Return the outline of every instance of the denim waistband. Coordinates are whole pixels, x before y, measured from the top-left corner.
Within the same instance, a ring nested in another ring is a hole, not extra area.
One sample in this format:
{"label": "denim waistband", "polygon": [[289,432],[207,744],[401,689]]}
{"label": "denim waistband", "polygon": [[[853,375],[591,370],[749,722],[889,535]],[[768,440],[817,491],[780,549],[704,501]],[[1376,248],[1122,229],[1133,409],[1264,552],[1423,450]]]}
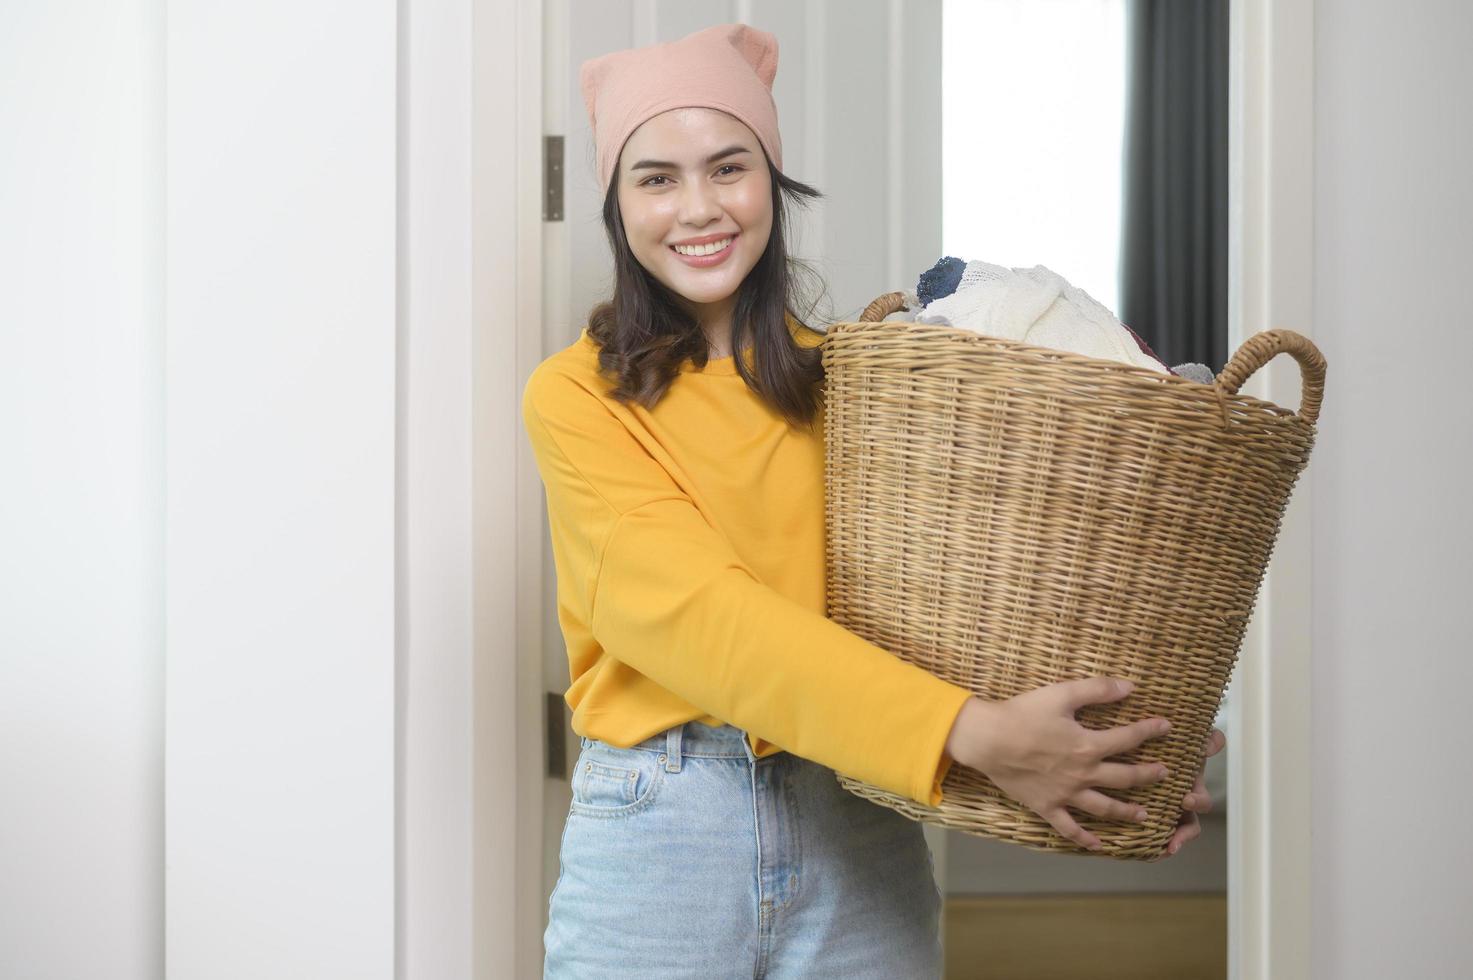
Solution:
{"label": "denim waistband", "polygon": [[[682,758],[689,757],[724,758],[753,758],[743,730],[729,724],[713,727],[698,721],[693,720],[669,728],[621,751],[637,750],[665,754],[666,768],[672,771],[679,771]],[[586,748],[599,740],[581,737],[582,745]]]}

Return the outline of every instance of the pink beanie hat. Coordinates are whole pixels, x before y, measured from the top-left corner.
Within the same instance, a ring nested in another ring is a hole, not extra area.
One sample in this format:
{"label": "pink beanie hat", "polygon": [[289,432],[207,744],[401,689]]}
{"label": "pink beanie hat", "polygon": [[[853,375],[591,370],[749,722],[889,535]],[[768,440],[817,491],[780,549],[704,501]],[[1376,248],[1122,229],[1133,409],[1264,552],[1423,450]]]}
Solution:
{"label": "pink beanie hat", "polygon": [[606,191],[625,142],[643,122],[657,114],[679,107],[706,107],[726,112],[744,123],[756,135],[774,166],[781,170],[781,144],[771,88],[777,67],[778,44],[775,35],[740,23],[713,26],[673,42],[617,51],[583,62],[580,72],[580,84],[594,134],[600,191]]}

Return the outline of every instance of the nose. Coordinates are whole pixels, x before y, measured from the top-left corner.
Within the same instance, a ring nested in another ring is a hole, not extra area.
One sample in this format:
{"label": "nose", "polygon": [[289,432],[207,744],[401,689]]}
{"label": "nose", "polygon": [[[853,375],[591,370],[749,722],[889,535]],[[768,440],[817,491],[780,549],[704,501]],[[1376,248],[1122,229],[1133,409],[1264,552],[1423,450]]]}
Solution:
{"label": "nose", "polygon": [[720,216],[721,209],[716,190],[708,182],[697,180],[687,182],[681,191],[680,205],[677,217],[682,224],[697,228],[703,227]]}

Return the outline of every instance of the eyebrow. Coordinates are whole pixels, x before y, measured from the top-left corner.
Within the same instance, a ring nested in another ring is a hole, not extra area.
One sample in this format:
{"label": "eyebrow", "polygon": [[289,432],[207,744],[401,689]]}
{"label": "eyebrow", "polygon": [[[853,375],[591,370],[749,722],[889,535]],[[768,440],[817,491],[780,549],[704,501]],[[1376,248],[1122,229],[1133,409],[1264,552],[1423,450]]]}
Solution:
{"label": "eyebrow", "polygon": [[[640,160],[630,167],[630,171],[645,169],[679,169],[675,162],[651,160]],[[704,163],[709,165],[734,154],[751,152],[747,147],[740,145],[732,145],[707,157]]]}

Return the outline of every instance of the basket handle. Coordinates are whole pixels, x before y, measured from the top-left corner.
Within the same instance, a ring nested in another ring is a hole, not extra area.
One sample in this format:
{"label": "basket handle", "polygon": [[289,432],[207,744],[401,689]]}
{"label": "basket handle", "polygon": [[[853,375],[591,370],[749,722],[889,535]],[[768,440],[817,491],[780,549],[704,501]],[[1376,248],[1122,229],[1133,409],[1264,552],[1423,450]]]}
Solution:
{"label": "basket handle", "polygon": [[877,322],[881,321],[890,314],[905,308],[905,293],[898,291],[884,294],[872,301],[859,316],[859,322]]}
{"label": "basket handle", "polygon": [[1285,329],[1272,329],[1255,334],[1243,343],[1215,380],[1216,385],[1228,394],[1237,394],[1240,387],[1249,377],[1279,353],[1288,353],[1299,363],[1302,377],[1302,390],[1299,417],[1310,424],[1315,424],[1322,401],[1326,364],[1325,358],[1309,339],[1298,333]]}
{"label": "basket handle", "polygon": [[[1227,394],[1237,394],[1242,384],[1253,374],[1279,353],[1288,353],[1299,363],[1302,375],[1302,390],[1299,417],[1312,425],[1316,423],[1323,396],[1326,361],[1316,346],[1307,338],[1296,332],[1285,329],[1274,329],[1257,333],[1243,343],[1215,380],[1215,384]],[[859,317],[859,322],[879,322],[890,314],[906,308],[905,292],[896,291],[883,294],[868,304]]]}

